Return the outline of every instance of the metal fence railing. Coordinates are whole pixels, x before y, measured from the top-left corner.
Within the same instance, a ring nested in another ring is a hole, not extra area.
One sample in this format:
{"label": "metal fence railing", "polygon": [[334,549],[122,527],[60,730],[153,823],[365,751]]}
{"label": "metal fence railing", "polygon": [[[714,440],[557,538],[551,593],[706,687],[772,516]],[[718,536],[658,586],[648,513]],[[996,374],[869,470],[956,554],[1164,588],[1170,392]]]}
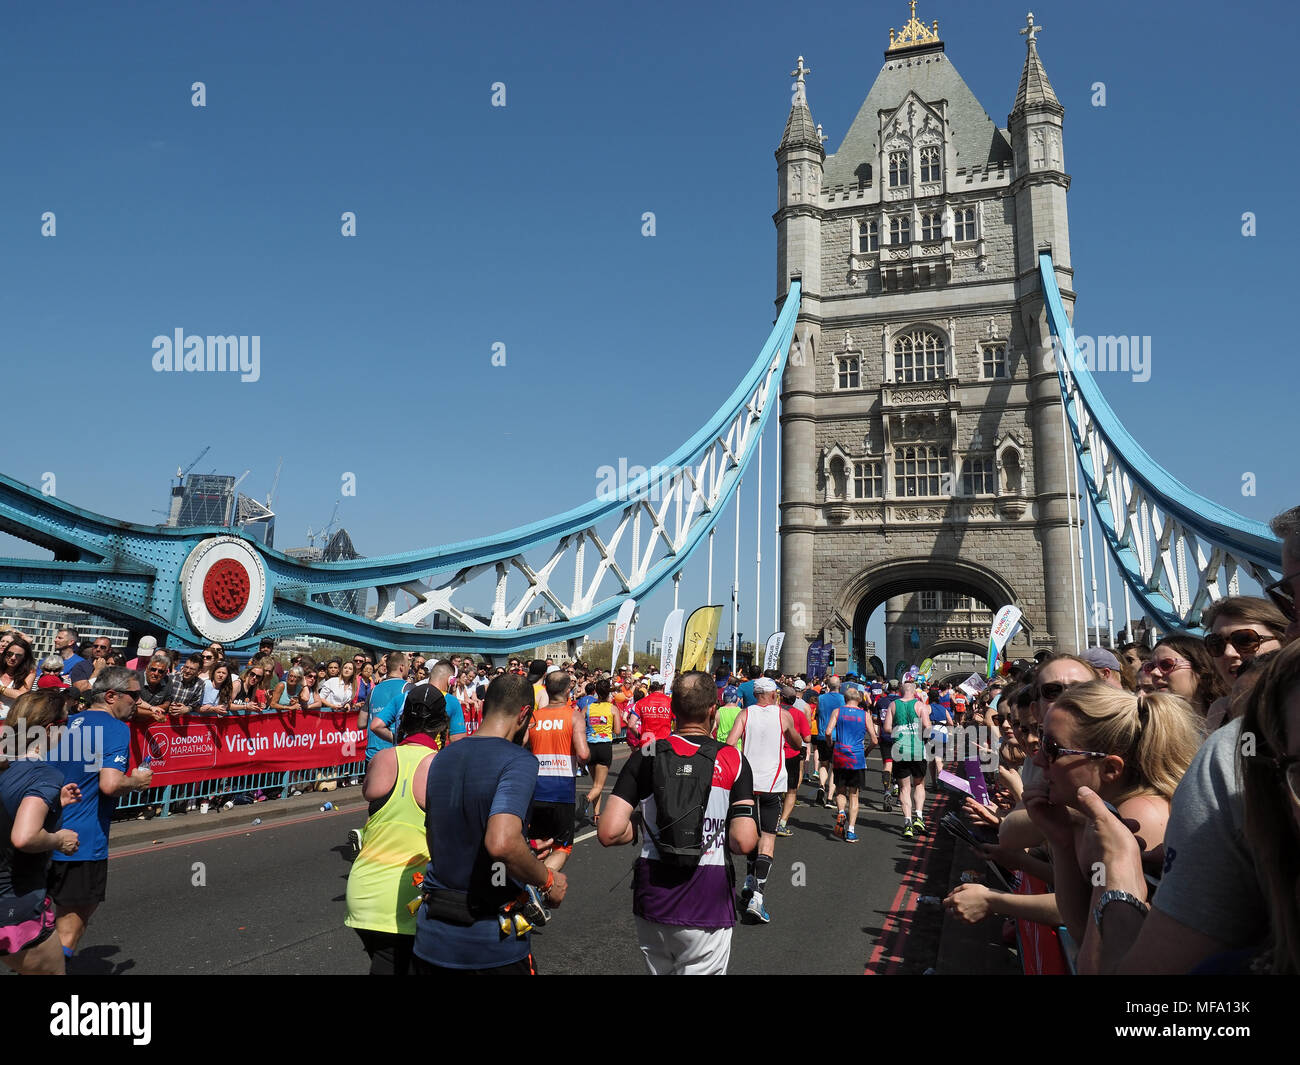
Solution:
{"label": "metal fence railing", "polygon": [[256,797],[259,793],[267,800],[283,799],[315,789],[318,784],[363,779],[365,770],[364,760],[337,766],[282,772],[266,772],[233,777],[218,777],[202,781],[152,788],[138,792],[127,792],[120,798],[116,809],[119,816],[146,811],[161,807],[160,817],[199,809],[204,802],[217,806],[236,801],[242,796]]}

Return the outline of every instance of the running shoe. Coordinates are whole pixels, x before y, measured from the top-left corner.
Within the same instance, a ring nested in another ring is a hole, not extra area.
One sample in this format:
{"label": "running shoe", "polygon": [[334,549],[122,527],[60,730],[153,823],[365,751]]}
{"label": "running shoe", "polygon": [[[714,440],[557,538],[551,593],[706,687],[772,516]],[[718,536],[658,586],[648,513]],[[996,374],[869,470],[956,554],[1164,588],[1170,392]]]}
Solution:
{"label": "running shoe", "polygon": [[817,791],[814,805],[821,806],[825,804],[825,789],[819,786]]}
{"label": "running shoe", "polygon": [[837,809],[837,807],[833,800],[827,798],[823,803],[825,808],[833,810]]}
{"label": "running shoe", "polygon": [[846,826],[846,814],[841,811],[837,815],[834,831],[836,837],[844,838]]}
{"label": "running shoe", "polygon": [[858,838],[855,832],[851,830],[845,832],[844,840],[849,843],[854,843],[858,842]]}
{"label": "running shoe", "polygon": [[541,890],[533,885],[528,885],[523,893],[526,897],[519,907],[518,911],[533,928],[539,928],[545,925],[551,918],[550,911],[545,907]]}
{"label": "running shoe", "polygon": [[775,835],[783,837],[788,837],[793,836],[793,832],[788,827],[787,823],[784,821],[779,821],[775,831]]}
{"label": "running shoe", "polygon": [[354,856],[358,855],[362,846],[362,831],[358,828],[349,829],[348,836],[348,843]]}
{"label": "running shoe", "polygon": [[902,834],[904,838],[911,839],[915,838],[914,826],[913,823],[908,823],[904,829]]}
{"label": "running shoe", "polygon": [[770,923],[770,916],[763,903],[763,897],[761,893],[755,893],[749,902],[746,911],[746,916],[748,923]]}
{"label": "running shoe", "polygon": [[921,817],[914,817],[913,822],[913,826],[918,834],[927,834],[927,830],[923,820]]}
{"label": "running shoe", "polygon": [[740,894],[742,902],[748,902],[754,895],[756,891],[756,877],[752,874],[746,875]]}

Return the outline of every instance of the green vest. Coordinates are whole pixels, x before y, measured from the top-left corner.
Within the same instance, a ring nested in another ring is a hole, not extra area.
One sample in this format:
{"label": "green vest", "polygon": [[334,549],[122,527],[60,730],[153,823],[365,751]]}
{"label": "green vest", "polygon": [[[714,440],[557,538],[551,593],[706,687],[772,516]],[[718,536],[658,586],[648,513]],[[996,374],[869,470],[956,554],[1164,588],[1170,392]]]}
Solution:
{"label": "green vest", "polygon": [[921,735],[921,721],[915,709],[917,699],[907,700],[897,699],[892,705],[894,720],[892,735],[894,742],[893,758],[898,761],[912,762],[925,760],[924,741]]}
{"label": "green vest", "polygon": [[398,761],[398,774],[394,788],[384,805],[369,818],[364,829],[363,845],[351,868],[346,890],[347,914],[344,925],[361,929],[415,936],[417,920],[407,905],[420,896],[420,888],[414,884],[413,874],[424,871],[429,861],[425,828],[425,813],[414,800],[412,783],[419,763],[433,751],[417,743],[394,748]]}
{"label": "green vest", "polygon": [[[739,706],[724,705],[720,707],[717,716],[717,733],[716,737],[719,743],[725,744],[730,732],[743,708]],[[738,749],[743,751],[743,737],[737,745]]]}

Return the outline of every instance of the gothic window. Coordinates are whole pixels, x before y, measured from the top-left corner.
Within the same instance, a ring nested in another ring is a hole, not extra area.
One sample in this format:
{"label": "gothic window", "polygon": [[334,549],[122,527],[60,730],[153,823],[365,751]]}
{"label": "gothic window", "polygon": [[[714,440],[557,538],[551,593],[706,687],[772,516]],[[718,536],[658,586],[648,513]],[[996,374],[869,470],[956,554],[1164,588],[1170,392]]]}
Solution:
{"label": "gothic window", "polygon": [[837,456],[830,463],[830,488],[833,499],[843,500],[847,499],[847,470],[845,461]]}
{"label": "gothic window", "polygon": [[1003,481],[1003,489],[1006,494],[1013,496],[1019,496],[1022,490],[1023,474],[1019,453],[1009,448],[1002,453]]}
{"label": "gothic window", "polygon": [[920,153],[921,182],[926,183],[931,183],[940,181],[940,151],[938,147],[928,147],[922,149]]}
{"label": "gothic window", "polygon": [[975,241],[976,235],[975,208],[958,209],[954,211],[954,223],[955,227],[954,238],[957,242],[968,241]]}
{"label": "gothic window", "polygon": [[837,388],[842,389],[855,389],[861,387],[861,381],[860,358],[856,355],[837,357],[838,370],[837,377]]}
{"label": "gothic window", "polygon": [[890,152],[889,161],[890,174],[889,183],[891,188],[906,186],[910,184],[910,175],[908,155],[906,151]]}
{"label": "gothic window", "polygon": [[909,244],[911,240],[911,215],[902,215],[891,218],[890,225],[890,242],[894,245]]}
{"label": "gothic window", "polygon": [[879,250],[879,224],[877,220],[864,221],[859,223],[858,246],[859,254],[874,252]]}
{"label": "gothic window", "polygon": [[922,240],[928,242],[938,241],[942,239],[942,215],[938,212],[922,214],[921,218]]}
{"label": "gothic window", "polygon": [[982,378],[988,380],[1006,378],[1010,376],[1009,372],[1005,345],[987,345],[982,347]]}
{"label": "gothic window", "polygon": [[961,489],[963,496],[991,495],[996,493],[997,488],[996,473],[993,459],[989,457],[973,458],[968,457],[963,464]]}
{"label": "gothic window", "polygon": [[951,476],[951,460],[947,446],[919,445],[895,448],[895,495],[901,498],[924,497],[937,497],[942,495],[942,482]]}
{"label": "gothic window", "polygon": [[928,330],[918,329],[898,337],[894,342],[894,381],[900,383],[941,380],[946,376],[946,350],[943,338]]}
{"label": "gothic window", "polygon": [[944,610],[952,611],[955,610],[969,610],[971,606],[970,596],[949,592],[942,592],[942,606]]}
{"label": "gothic window", "polygon": [[865,462],[856,462],[854,468],[854,478],[855,498],[860,499],[878,499],[883,497],[883,481],[880,461],[867,461]]}
{"label": "gothic window", "polygon": [[934,611],[938,609],[938,593],[932,591],[920,592],[920,609],[924,611]]}

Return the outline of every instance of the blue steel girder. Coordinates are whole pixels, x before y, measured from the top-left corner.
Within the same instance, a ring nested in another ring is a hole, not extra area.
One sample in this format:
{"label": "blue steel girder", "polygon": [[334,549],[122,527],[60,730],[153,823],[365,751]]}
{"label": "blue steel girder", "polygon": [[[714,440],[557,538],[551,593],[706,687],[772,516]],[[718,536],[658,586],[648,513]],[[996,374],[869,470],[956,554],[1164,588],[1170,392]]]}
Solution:
{"label": "blue steel girder", "polygon": [[1058,382],[1082,478],[1118,572],[1146,613],[1165,628],[1200,632],[1200,613],[1211,601],[1237,593],[1240,569],[1264,585],[1281,573],[1281,544],[1265,523],[1249,519],[1189,489],[1155,462],[1121,423],[1078,353],[1072,325],[1063,305],[1050,253],[1039,253],[1039,273],[1049,326],[1065,358],[1056,358]]}
{"label": "blue steel girder", "polygon": [[[259,637],[312,634],[366,647],[505,654],[546,643],[574,639],[614,617],[625,598],[641,599],[682,569],[733,496],[775,404],[775,389],[784,371],[800,303],[800,284],[793,283],[763,349],[733,393],[704,425],[672,455],[608,497],[598,497],[568,512],[496,535],[425,550],[349,561],[308,563],[267,548],[229,527],[172,529],[121,522],[71,505],[0,474],[0,530],[55,553],[53,562],[0,557],[0,596],[74,604],[137,630],[161,631],[189,646],[217,638],[235,652],[253,649]],[[492,617],[486,624],[459,608],[453,596],[475,578],[491,571],[497,578]],[[379,591],[381,616],[372,621],[321,601],[328,594],[375,588]],[[558,620],[526,625],[522,616],[539,600],[550,605]],[[464,629],[434,629],[416,625],[439,610]],[[564,561],[573,569],[572,589],[562,590],[555,583],[555,571]],[[415,604],[399,613],[397,591],[413,596]],[[544,553],[548,561],[538,566],[527,555]],[[612,592],[600,591],[607,578],[616,586]],[[520,580],[523,592],[510,594]]]}

